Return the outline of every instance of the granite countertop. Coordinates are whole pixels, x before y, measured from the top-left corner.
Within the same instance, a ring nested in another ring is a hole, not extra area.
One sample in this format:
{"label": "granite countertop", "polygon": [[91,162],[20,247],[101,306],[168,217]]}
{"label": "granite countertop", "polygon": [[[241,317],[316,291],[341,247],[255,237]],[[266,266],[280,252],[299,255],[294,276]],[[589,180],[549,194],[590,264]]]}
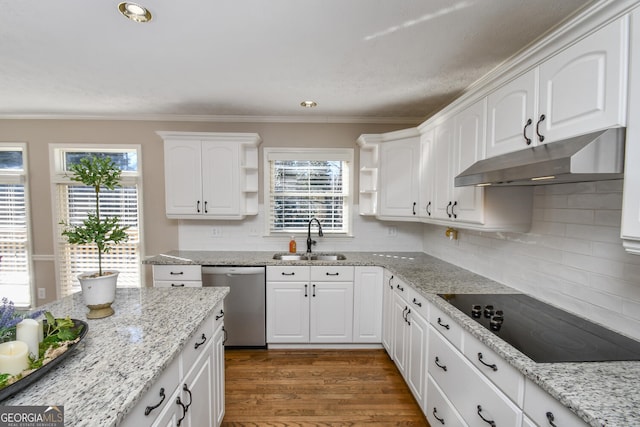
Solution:
{"label": "granite countertop", "polygon": [[436,294],[451,293],[519,293],[519,291],[423,253],[393,253],[345,252],[346,261],[281,261],[273,259],[273,252],[172,251],[144,260],[148,264],[249,265],[347,265],[382,266],[413,287],[424,297],[459,323],[470,333],[492,349],[517,369],[592,426],[613,426],[626,427],[640,424],[640,394],[637,389],[640,379],[640,362],[536,363],[442,299]]}
{"label": "granite countertop", "polygon": [[65,413],[65,426],[114,426],[121,421],[173,360],[179,355],[183,347],[228,292],[228,288],[208,288],[196,289],[118,288],[113,306],[115,314],[104,319],[86,320],[87,309],[83,302],[81,293],[77,293],[41,307],[57,317],[70,317],[88,322],[89,328],[88,333],[67,358],[40,380],[1,404],[6,406],[29,405],[63,405]]}

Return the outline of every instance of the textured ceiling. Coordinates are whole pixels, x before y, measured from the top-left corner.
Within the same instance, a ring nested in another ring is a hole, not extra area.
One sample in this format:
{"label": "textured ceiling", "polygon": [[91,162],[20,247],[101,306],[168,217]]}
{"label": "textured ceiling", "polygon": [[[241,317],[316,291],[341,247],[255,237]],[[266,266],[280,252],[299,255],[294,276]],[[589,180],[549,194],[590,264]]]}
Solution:
{"label": "textured ceiling", "polygon": [[[420,120],[459,95],[466,87],[590,1],[580,0],[165,0],[145,0],[155,18],[148,24],[137,24],[119,15],[116,0],[0,0],[0,117],[35,117],[39,116],[144,118],[166,116],[239,116],[298,117],[302,119],[359,118],[370,120]],[[299,103],[309,98],[319,104],[315,109],[303,109]]]}

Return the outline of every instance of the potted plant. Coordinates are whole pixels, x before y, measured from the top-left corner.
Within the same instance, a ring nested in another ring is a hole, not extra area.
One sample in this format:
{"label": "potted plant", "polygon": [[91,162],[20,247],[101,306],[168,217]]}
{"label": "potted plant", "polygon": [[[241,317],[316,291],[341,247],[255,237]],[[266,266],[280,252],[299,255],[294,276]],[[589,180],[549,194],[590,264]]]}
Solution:
{"label": "potted plant", "polygon": [[77,163],[70,166],[70,179],[93,188],[95,208],[81,224],[73,224],[61,223],[65,228],[62,232],[70,244],[87,245],[95,245],[98,253],[98,271],[79,275],[78,279],[81,285],[84,301],[90,310],[86,317],[90,319],[97,319],[110,316],[114,313],[111,305],[115,299],[115,294],[118,272],[113,270],[103,271],[102,264],[103,254],[107,253],[116,245],[129,239],[126,231],[129,227],[121,225],[119,217],[101,215],[100,208],[100,199],[101,189],[105,188],[111,190],[121,186],[121,170],[109,156],[94,156],[84,157]]}

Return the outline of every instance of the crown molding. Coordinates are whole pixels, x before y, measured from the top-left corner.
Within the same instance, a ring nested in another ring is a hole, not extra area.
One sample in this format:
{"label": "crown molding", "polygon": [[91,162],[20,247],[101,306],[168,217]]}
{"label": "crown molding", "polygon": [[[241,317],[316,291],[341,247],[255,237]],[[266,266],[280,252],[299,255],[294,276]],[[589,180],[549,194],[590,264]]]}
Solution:
{"label": "crown molding", "polygon": [[85,115],[63,114],[0,114],[0,120],[92,120],[115,121],[149,121],[172,122],[204,122],[227,123],[323,123],[366,124],[393,124],[414,125],[423,121],[425,117],[380,117],[358,116],[309,116],[305,115],[279,116],[254,116],[232,115],[175,115],[171,114],[107,115]]}

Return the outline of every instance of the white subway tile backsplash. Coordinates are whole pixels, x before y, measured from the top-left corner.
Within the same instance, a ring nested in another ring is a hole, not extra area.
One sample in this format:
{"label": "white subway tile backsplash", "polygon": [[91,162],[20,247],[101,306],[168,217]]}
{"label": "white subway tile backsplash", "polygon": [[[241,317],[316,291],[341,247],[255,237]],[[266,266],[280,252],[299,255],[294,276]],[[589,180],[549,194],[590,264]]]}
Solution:
{"label": "white subway tile backsplash", "polygon": [[621,244],[620,234],[620,230],[614,227],[577,224],[566,224],[566,236],[570,237],[602,242],[619,243]]}
{"label": "white subway tile backsplash", "polygon": [[493,279],[633,337],[640,340],[640,256],[629,255],[624,251],[620,237],[620,223],[622,199],[622,180],[537,186],[534,191],[533,222],[529,233],[494,233],[460,230],[460,245],[441,245],[444,228],[430,225],[424,225],[424,251],[430,254]]}
{"label": "white subway tile backsplash", "polygon": [[617,192],[615,193],[602,193],[569,195],[567,199],[567,204],[569,208],[583,209],[620,210],[622,202],[622,193]]}
{"label": "white subway tile backsplash", "polygon": [[597,225],[616,227],[619,229],[621,225],[621,210],[596,210],[594,224]]}
{"label": "white subway tile backsplash", "polygon": [[577,224],[593,224],[595,215],[594,210],[570,209],[546,209],[544,212],[544,221],[551,222],[570,223]]}

